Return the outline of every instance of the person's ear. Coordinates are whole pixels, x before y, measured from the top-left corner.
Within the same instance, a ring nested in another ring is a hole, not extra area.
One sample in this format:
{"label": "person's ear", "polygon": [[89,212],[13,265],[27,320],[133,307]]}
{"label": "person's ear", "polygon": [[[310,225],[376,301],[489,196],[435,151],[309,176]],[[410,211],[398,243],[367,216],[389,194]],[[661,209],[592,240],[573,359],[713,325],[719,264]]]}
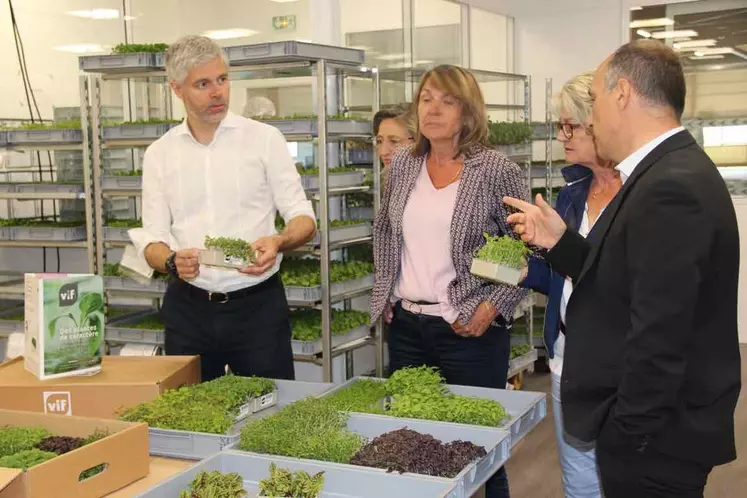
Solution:
{"label": "person's ear", "polygon": [[168,83],[173,91],[178,98],[182,99],[182,93],[183,85],[178,83],[177,82],[172,80]]}
{"label": "person's ear", "polygon": [[618,80],[618,84],[615,90],[613,90],[615,93],[615,102],[620,112],[629,106],[633,98],[634,94],[634,90],[632,85],[629,80],[622,78]]}

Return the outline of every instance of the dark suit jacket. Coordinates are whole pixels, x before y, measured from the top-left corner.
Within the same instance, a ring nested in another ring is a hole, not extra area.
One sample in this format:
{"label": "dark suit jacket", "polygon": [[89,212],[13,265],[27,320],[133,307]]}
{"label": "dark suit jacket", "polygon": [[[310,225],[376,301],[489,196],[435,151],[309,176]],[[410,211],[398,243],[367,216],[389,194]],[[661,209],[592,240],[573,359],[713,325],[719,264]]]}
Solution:
{"label": "dark suit jacket", "polygon": [[595,440],[609,452],[646,451],[650,447],[661,453],[708,465],[718,465],[735,459],[734,411],[740,388],[740,358],[737,327],[739,244],[736,216],[727,188],[716,168],[687,131],[682,131],[664,141],[642,160],[585,239],[569,230],[547,256],[553,268],[574,278],[574,291],[567,308],[567,339],[562,380],[563,414],[567,432],[585,441]]}

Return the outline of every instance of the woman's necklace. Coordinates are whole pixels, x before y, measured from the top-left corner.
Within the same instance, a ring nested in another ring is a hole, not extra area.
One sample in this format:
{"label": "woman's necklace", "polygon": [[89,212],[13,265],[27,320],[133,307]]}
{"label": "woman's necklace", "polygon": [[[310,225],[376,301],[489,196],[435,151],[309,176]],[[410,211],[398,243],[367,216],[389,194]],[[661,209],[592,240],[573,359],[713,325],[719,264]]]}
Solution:
{"label": "woman's necklace", "polygon": [[[458,179],[462,172],[464,168],[464,162],[462,161],[460,167],[457,172],[445,186],[447,186],[453,183]],[[437,167],[441,167],[439,157],[434,155],[436,162]]]}

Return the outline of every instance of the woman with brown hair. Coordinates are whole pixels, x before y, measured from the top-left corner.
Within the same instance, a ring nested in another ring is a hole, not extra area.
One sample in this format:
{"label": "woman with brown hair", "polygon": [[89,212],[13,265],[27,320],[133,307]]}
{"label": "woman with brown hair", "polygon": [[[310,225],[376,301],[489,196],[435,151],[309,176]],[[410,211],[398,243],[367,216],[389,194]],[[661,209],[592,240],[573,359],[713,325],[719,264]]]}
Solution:
{"label": "woman with brown hair", "polygon": [[[413,146],[399,149],[393,156],[380,210],[374,222],[375,282],[371,306],[372,319],[382,315],[389,326],[389,351],[390,373],[404,367],[425,365],[437,367],[448,383],[491,388],[505,388],[510,352],[510,337],[506,328],[526,291],[513,286],[489,283],[470,274],[472,254],[484,243],[483,235],[514,234],[505,221],[508,214],[502,200],[505,195],[527,199],[527,192],[518,166],[487,145],[487,118],[482,93],[473,75],[462,68],[445,64],[430,70],[423,76],[416,94],[417,134]],[[486,484],[486,498],[509,497],[508,482],[502,468]]]}

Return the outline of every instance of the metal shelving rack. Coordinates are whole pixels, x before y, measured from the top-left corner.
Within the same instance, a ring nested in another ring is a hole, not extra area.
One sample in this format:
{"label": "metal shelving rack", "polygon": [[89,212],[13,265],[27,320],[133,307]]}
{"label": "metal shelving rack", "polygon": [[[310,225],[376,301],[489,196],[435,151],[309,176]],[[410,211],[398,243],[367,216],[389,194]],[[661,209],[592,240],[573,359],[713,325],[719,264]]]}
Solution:
{"label": "metal shelving rack", "polygon": [[[331,296],[330,271],[331,251],[344,248],[354,244],[372,243],[372,236],[360,237],[331,244],[329,240],[329,197],[371,191],[369,186],[329,188],[328,142],[350,138],[370,138],[370,128],[363,134],[329,133],[328,120],[330,95],[328,79],[333,78],[338,84],[335,102],[342,102],[341,82],[345,77],[361,74],[362,51],[293,42],[261,44],[263,51],[269,47],[268,56],[234,61],[232,54],[239,54],[246,48],[246,53],[258,53],[248,47],[230,47],[225,49],[231,60],[229,70],[232,79],[256,79],[298,77],[311,77],[315,87],[316,133],[286,133],[286,138],[293,141],[312,141],[316,143],[316,162],[319,168],[318,192],[306,192],[316,203],[320,223],[318,229],[321,234],[319,248],[308,246],[300,248],[301,252],[319,257],[321,277],[321,299],[317,301],[289,301],[290,307],[312,307],[321,310],[323,352],[319,355],[295,355],[294,360],[312,362],[322,366],[324,381],[332,381],[332,358],[369,345],[377,345],[377,375],[383,374],[383,341],[381,324],[374,324],[369,335],[332,348],[331,325],[331,306],[370,293],[371,287]],[[140,196],[140,189],[129,189],[106,191],[102,188],[102,150],[111,147],[140,147],[149,145],[153,140],[128,140],[104,141],[100,116],[102,83],[107,80],[142,79],[150,83],[165,83],[165,72],[162,66],[119,68],[113,70],[88,70],[88,74],[81,77],[81,88],[90,89],[90,115],[83,113],[82,126],[94,130],[90,138],[91,147],[86,152],[86,164],[90,164],[93,175],[93,198],[95,213],[95,270],[102,274],[105,257],[105,249],[125,245],[117,242],[105,242],[101,236],[103,232],[103,200],[108,197]],[[319,51],[320,56],[304,57],[280,52],[297,46],[306,50]],[[163,293],[117,290],[116,293],[131,294],[160,301]],[[341,54],[359,59],[357,64],[346,58],[325,57],[324,53]],[[82,108],[87,107],[89,92],[82,92]],[[375,92],[373,111],[378,110],[378,97]],[[378,160],[373,168],[377,179],[379,171]],[[374,87],[378,92],[378,76],[374,75]],[[380,188],[377,180],[374,193]]]}

